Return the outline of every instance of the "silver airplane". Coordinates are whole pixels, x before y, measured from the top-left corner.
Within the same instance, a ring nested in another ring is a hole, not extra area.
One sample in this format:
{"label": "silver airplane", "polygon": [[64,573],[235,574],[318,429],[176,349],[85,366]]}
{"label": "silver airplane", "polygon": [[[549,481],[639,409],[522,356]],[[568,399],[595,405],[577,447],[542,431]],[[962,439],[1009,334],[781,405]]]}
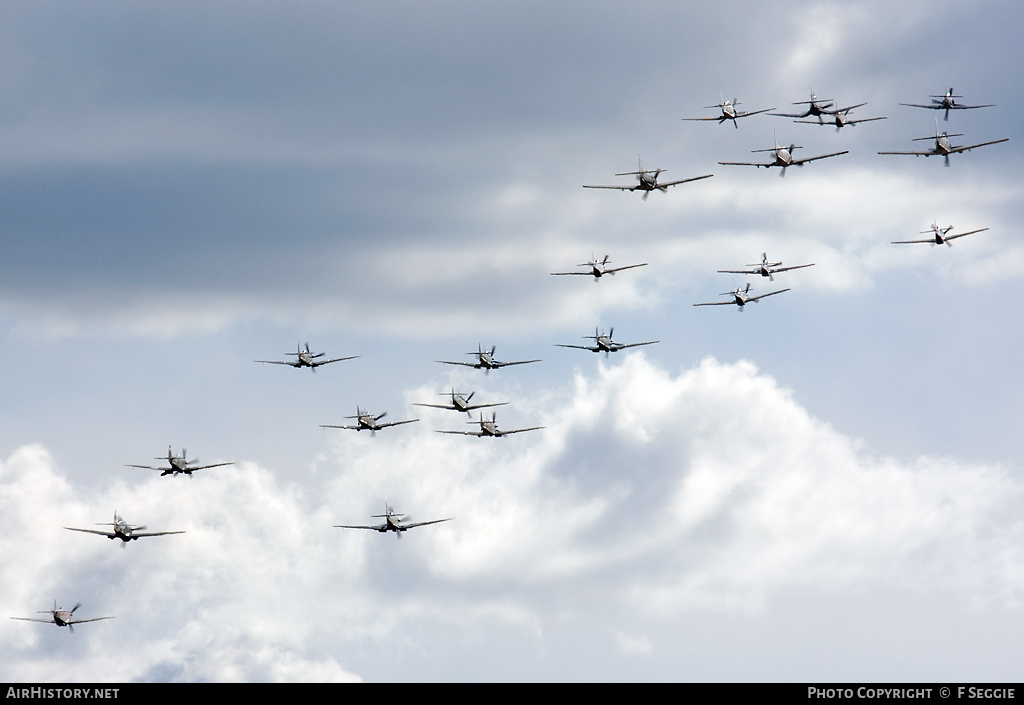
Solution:
{"label": "silver airplane", "polygon": [[934,220],[929,230],[922,231],[921,234],[929,233],[933,236],[926,239],[921,239],[905,241],[894,241],[890,244],[902,244],[929,243],[932,245],[945,244],[949,247],[952,247],[950,240],[985,231],[989,229],[987,227],[953,235],[946,235],[954,227],[951,225],[941,229]]}
{"label": "silver airplane", "polygon": [[742,312],[744,307],[747,303],[754,302],[772,295],[791,290],[788,288],[753,297],[749,295],[749,291],[752,286],[748,283],[745,288],[738,288],[731,292],[726,292],[721,295],[726,296],[732,296],[733,300],[707,303],[697,303],[692,305],[697,306],[726,305],[734,304],[738,306],[738,310]]}
{"label": "silver airplane", "polygon": [[737,119],[767,112],[776,109],[774,107],[766,109],[754,111],[737,112],[736,106],[740,104],[736,98],[730,101],[723,98],[720,103],[712,106],[705,106],[705,109],[719,108],[721,111],[721,115],[708,117],[696,118],[681,118],[685,121],[712,121],[716,120],[721,124],[727,120],[731,120],[734,124],[734,128],[738,129]]}
{"label": "silver airplane", "polygon": [[504,431],[498,429],[496,422],[496,412],[493,412],[490,420],[485,419],[481,411],[479,422],[472,421],[467,423],[474,424],[479,423],[480,431],[461,431],[437,430],[438,433],[460,435],[468,435],[480,437],[502,437],[517,433],[543,429],[544,427],[536,427],[526,428]]}
{"label": "silver airplane", "polygon": [[496,361],[493,356],[497,346],[493,346],[490,352],[482,351],[482,346],[478,343],[478,351],[465,354],[470,355],[476,355],[478,359],[476,363],[452,361],[442,361],[440,360],[434,361],[443,364],[456,365],[472,367],[476,369],[484,368],[487,373],[492,369],[498,369],[508,366],[526,364],[541,361],[536,359],[523,361],[504,362]]}
{"label": "silver airplane", "polygon": [[[421,403],[414,403],[414,405],[464,412],[471,416],[471,411],[482,408],[499,406],[508,404],[509,402],[480,404],[470,404],[470,401],[476,392],[472,392],[467,396],[457,392],[453,388],[450,392],[451,403],[445,405]],[[448,396],[449,393],[442,393],[441,396]]]}
{"label": "silver airplane", "polygon": [[112,540],[120,539],[122,549],[128,542],[144,537],[150,537],[186,533],[185,531],[172,531],[139,533],[147,528],[145,525],[135,526],[129,524],[115,511],[113,523],[97,523],[98,526],[113,526],[113,531],[65,527],[65,529],[75,531],[100,535]]}
{"label": "silver airplane", "polygon": [[401,534],[409,529],[453,520],[453,518],[448,518],[421,522],[405,523],[403,519],[406,515],[393,512],[392,507],[386,504],[386,511],[384,515],[372,515],[372,518],[385,518],[385,523],[378,525],[335,525],[335,528],[347,528],[372,530],[384,533],[391,531],[396,533],[396,538],[401,538]]}
{"label": "silver airplane", "polygon": [[74,619],[73,616],[76,610],[81,607],[81,603],[77,603],[71,610],[64,610],[58,607],[55,599],[53,610],[38,611],[40,613],[52,615],[50,619],[29,618],[21,617],[11,617],[11,619],[25,621],[30,621],[44,623],[53,623],[60,627],[68,626],[70,632],[74,633],[73,625],[83,623],[106,620],[116,618],[112,616],[87,619]]}
{"label": "silver airplane", "polygon": [[639,343],[623,344],[614,342],[613,339],[614,328],[611,328],[608,334],[599,333],[596,327],[594,336],[582,336],[585,338],[595,340],[595,344],[592,346],[561,344],[555,344],[559,347],[572,348],[587,350],[595,353],[604,352],[607,358],[609,353],[618,351],[626,348],[643,346],[657,343],[661,341],[651,341]]}
{"label": "silver airplane", "polygon": [[948,121],[950,110],[976,109],[980,108],[995,107],[995,104],[977,105],[962,105],[957,103],[956,99],[963,96],[953,94],[953,89],[951,86],[944,95],[931,95],[931,104],[912,104],[900,103],[900,105],[945,111],[944,117],[944,121]]}
{"label": "silver airplane", "polygon": [[934,148],[928,151],[920,152],[909,151],[905,152],[889,151],[877,152],[883,155],[911,155],[928,157],[934,155],[940,155],[944,157],[944,163],[946,167],[950,166],[949,155],[961,153],[983,146],[1009,141],[1009,137],[968,146],[954,146],[950,141],[951,137],[964,136],[959,133],[953,134],[939,133],[936,119],[936,132],[934,136],[915,138],[911,141],[919,141],[934,140],[935,144]]}
{"label": "silver airplane", "polygon": [[794,120],[794,122],[807,124],[832,125],[836,126],[836,132],[840,131],[842,127],[849,125],[854,125],[865,122],[887,119],[887,116],[867,118],[851,119],[849,117],[850,112],[855,108],[862,107],[867,102],[842,108],[826,111],[827,114],[831,116],[831,121],[822,121],[820,117],[818,121],[808,120]]}
{"label": "silver airplane", "polygon": [[551,273],[551,275],[560,276],[570,276],[574,275],[589,276],[593,276],[595,282],[605,275],[613,275],[618,271],[645,266],[649,263],[635,264],[612,268],[607,266],[611,256],[606,254],[603,259],[598,260],[592,254],[592,259],[586,263],[577,264],[580,267],[589,267],[591,271],[577,272],[561,272]]}
{"label": "silver airplane", "polygon": [[780,114],[772,113],[772,115],[793,118],[804,118],[812,116],[817,116],[820,122],[823,116],[829,114],[829,108],[832,108],[834,104],[831,99],[819,99],[812,91],[809,101],[794,102],[793,105],[807,105],[808,107],[805,112],[798,114]]}
{"label": "silver airplane", "polygon": [[768,262],[766,253],[763,253],[761,263],[744,265],[753,269],[743,270],[718,270],[719,273],[749,274],[762,276],[774,281],[774,274],[790,270],[814,266],[814,263],[784,267],[781,266],[783,262]]}
{"label": "silver airplane", "polygon": [[327,353],[318,353],[314,354],[310,352],[309,344],[306,342],[304,351],[298,344],[296,353],[284,353],[287,355],[295,355],[297,360],[291,361],[273,361],[257,360],[256,363],[286,365],[296,368],[309,367],[314,373],[317,367],[340,361],[354,359],[360,356],[351,356],[326,360],[318,360]]}
{"label": "silver airplane", "polygon": [[846,154],[848,150],[802,159],[794,159],[792,155],[793,150],[803,147],[792,144],[787,148],[781,147],[775,138],[775,148],[752,150],[752,153],[773,152],[773,162],[767,163],[718,162],[722,165],[742,165],[769,168],[774,167],[781,167],[780,176],[785,176],[786,169],[791,166],[802,166],[806,163],[813,161]]}
{"label": "silver airplane", "polygon": [[190,477],[194,471],[235,464],[232,462],[225,462],[199,466],[194,465],[199,459],[187,460],[187,450],[183,449],[181,455],[174,455],[169,445],[166,458],[157,457],[156,459],[161,460],[166,459],[170,467],[158,467],[142,465],[127,464],[126,467],[155,470],[161,472],[161,476],[170,475],[185,474]]}
{"label": "silver airplane", "polygon": [[714,174],[710,174],[664,183],[658,183],[658,176],[666,170],[662,169],[647,170],[643,169],[638,155],[638,170],[634,172],[627,172],[614,174],[618,176],[636,175],[638,179],[638,184],[633,186],[601,185],[584,185],[583,188],[624,190],[632,192],[638,190],[644,191],[643,200],[647,200],[650,191],[659,190],[663,193],[667,192],[668,187],[712,177]]}
{"label": "silver airplane", "polygon": [[411,423],[420,421],[416,419],[385,423],[377,423],[387,415],[387,411],[375,416],[357,406],[357,415],[343,418],[357,419],[356,425],[321,425],[322,428],[332,428],[361,431],[362,430],[370,430],[372,435],[384,428]]}

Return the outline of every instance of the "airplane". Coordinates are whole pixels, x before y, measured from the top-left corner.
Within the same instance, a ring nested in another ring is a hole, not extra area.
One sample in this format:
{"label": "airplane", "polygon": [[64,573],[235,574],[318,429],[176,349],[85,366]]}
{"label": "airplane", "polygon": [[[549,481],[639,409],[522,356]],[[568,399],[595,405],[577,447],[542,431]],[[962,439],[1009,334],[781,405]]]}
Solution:
{"label": "airplane", "polygon": [[638,179],[638,184],[634,186],[617,186],[583,185],[584,188],[625,190],[631,192],[639,189],[644,191],[643,200],[647,200],[650,191],[659,190],[665,193],[668,187],[712,177],[714,174],[710,174],[664,183],[658,183],[657,177],[666,170],[661,169],[649,170],[643,170],[638,154],[638,170],[634,172],[627,172],[615,174],[617,176],[635,175]]}
{"label": "airplane", "polygon": [[791,156],[794,149],[803,148],[796,145],[791,145],[787,148],[779,146],[776,138],[774,148],[758,150],[752,150],[752,153],[768,152],[772,152],[774,158],[772,162],[768,163],[753,163],[719,162],[722,165],[743,165],[768,168],[776,166],[781,167],[780,175],[784,176],[789,166],[803,166],[803,164],[813,161],[840,155],[848,153],[848,150],[802,159],[795,159]]}
{"label": "airplane", "polygon": [[[458,411],[467,413],[469,416],[472,410],[488,407],[492,407],[509,404],[507,402],[497,403],[479,404],[471,405],[469,402],[476,392],[471,392],[468,396],[455,392],[454,387],[450,393],[451,400],[451,404],[444,405],[421,403],[414,403],[414,405]],[[445,397],[448,393],[442,393]]]}
{"label": "airplane", "polygon": [[946,235],[953,228],[952,224],[942,229],[937,226],[937,222],[933,221],[930,230],[922,231],[921,234],[931,233],[933,237],[924,239],[905,241],[894,241],[890,244],[911,244],[916,243],[945,244],[952,248],[951,240],[988,230],[989,228],[983,228],[953,235]]}
{"label": "airplane", "polygon": [[829,108],[833,107],[834,103],[831,99],[818,99],[813,92],[810,95],[810,100],[792,103],[794,105],[807,105],[808,107],[806,111],[800,114],[779,114],[773,113],[771,115],[794,118],[804,118],[812,116],[817,116],[820,122],[823,115],[829,114]]}
{"label": "airplane", "polygon": [[791,290],[788,288],[753,297],[749,296],[749,291],[752,286],[748,283],[744,289],[738,288],[732,292],[726,292],[721,295],[726,296],[732,296],[734,300],[708,303],[697,303],[692,306],[728,305],[733,304],[738,305],[738,309],[741,313],[745,304],[758,301],[769,296]]}
{"label": "airplane", "polygon": [[335,525],[335,528],[347,528],[372,530],[384,533],[391,531],[395,532],[397,538],[401,539],[401,533],[409,529],[453,520],[453,518],[440,519],[422,522],[408,523],[403,523],[404,514],[398,514],[393,511],[392,507],[386,504],[386,513],[383,515],[372,515],[373,518],[385,518],[385,524],[371,526],[355,525]]}
{"label": "airplane", "polygon": [[842,127],[849,125],[854,125],[865,122],[887,119],[886,116],[875,117],[871,118],[849,119],[849,113],[855,108],[862,107],[867,102],[842,108],[826,111],[826,113],[832,116],[831,122],[823,122],[819,116],[819,121],[805,120],[794,120],[794,122],[809,124],[827,125],[831,124],[836,126],[836,132],[839,132]]}
{"label": "airplane", "polygon": [[721,112],[721,116],[716,116],[697,118],[681,118],[685,121],[710,121],[717,120],[721,125],[725,120],[730,120],[734,123],[734,128],[738,129],[737,119],[767,112],[777,108],[771,108],[755,111],[737,112],[735,106],[739,105],[739,101],[735,98],[731,101],[723,99],[719,104],[711,106],[705,106],[705,109],[720,108]]}
{"label": "airplane", "polygon": [[596,327],[594,336],[583,336],[586,338],[595,340],[595,345],[591,346],[560,344],[555,345],[561,347],[581,349],[588,350],[596,353],[604,351],[606,356],[611,352],[616,352],[622,349],[653,344],[661,341],[651,341],[640,343],[625,344],[615,343],[613,339],[614,328],[611,328],[607,335],[598,332]]}
{"label": "airplane", "polygon": [[133,526],[124,521],[119,514],[115,511],[113,523],[96,523],[101,526],[113,526],[112,531],[64,527],[65,529],[75,531],[95,534],[107,537],[112,540],[121,539],[121,546],[123,549],[128,542],[144,537],[148,537],[186,533],[185,531],[173,531],[137,533],[147,528],[146,526]]}
{"label": "airplane", "polygon": [[57,607],[56,599],[54,601],[54,606],[52,610],[39,611],[39,613],[47,614],[51,614],[51,618],[47,619],[16,617],[11,617],[11,619],[25,621],[30,621],[44,623],[53,623],[60,627],[67,626],[72,634],[74,632],[73,625],[76,624],[106,620],[115,618],[114,616],[86,619],[73,619],[73,615],[77,609],[82,605],[78,602],[70,611],[61,609]]}
{"label": "airplane", "polygon": [[479,358],[476,363],[449,361],[434,361],[443,364],[458,365],[472,367],[476,369],[484,368],[487,373],[491,370],[513,365],[527,364],[540,361],[541,360],[534,360],[507,362],[501,362],[494,360],[493,356],[497,346],[493,346],[490,352],[483,351],[482,346],[478,343],[478,351],[465,354],[470,355],[475,355]]}
{"label": "airplane", "polygon": [[[486,420],[481,411],[479,422],[480,430],[476,432],[470,431],[459,431],[437,430],[438,433],[461,435],[470,435],[480,437],[503,437],[512,434],[541,429],[546,427],[535,427],[503,431],[498,429],[496,422],[496,412],[493,411],[491,420]],[[470,421],[470,424],[478,423]]]}
{"label": "airplane", "polygon": [[375,435],[376,431],[389,427],[420,421],[418,419],[414,419],[381,424],[377,422],[387,415],[387,411],[375,416],[357,406],[357,415],[343,418],[357,419],[357,425],[321,425],[322,428],[334,428],[360,431],[363,430],[371,430],[371,435]]}
{"label": "airplane", "polygon": [[951,86],[944,95],[933,95],[929,96],[932,100],[930,105],[900,103],[900,105],[929,109],[941,110],[945,110],[944,121],[949,121],[949,110],[974,109],[990,107],[995,107],[995,104],[979,105],[961,105],[956,103],[956,98],[961,98],[962,96],[953,94],[953,89]]}
{"label": "airplane", "polygon": [[611,256],[606,254],[603,259],[599,261],[592,255],[592,259],[586,263],[576,265],[582,267],[590,267],[592,271],[586,272],[563,272],[551,273],[551,275],[563,276],[564,275],[574,275],[593,276],[596,283],[603,275],[608,274],[613,275],[618,271],[645,266],[649,263],[635,264],[612,268],[606,266]]}
{"label": "airplane", "polygon": [[774,281],[773,274],[806,267],[814,266],[814,263],[785,267],[781,267],[782,262],[768,263],[766,252],[762,254],[762,262],[758,264],[750,264],[745,266],[755,268],[747,270],[718,270],[719,273],[752,274],[758,274],[771,280]]}
{"label": "airplane", "polygon": [[969,146],[953,146],[948,138],[962,136],[960,133],[953,134],[939,133],[936,120],[936,132],[934,136],[915,138],[911,141],[922,141],[935,139],[935,147],[931,150],[924,152],[900,152],[886,151],[877,153],[884,155],[911,155],[928,157],[934,155],[943,155],[946,168],[950,166],[949,156],[952,154],[961,153],[980,147],[1008,141],[1009,137]]}
{"label": "airplane", "polygon": [[304,351],[297,343],[297,351],[294,353],[284,353],[287,355],[296,355],[296,361],[273,361],[257,360],[256,362],[267,364],[272,364],[287,365],[296,368],[309,367],[314,373],[317,367],[336,362],[357,358],[358,356],[352,356],[327,360],[317,360],[327,353],[323,353],[311,354],[308,343],[306,343]]}
{"label": "airplane", "polygon": [[161,476],[172,474],[187,474],[190,478],[193,471],[235,464],[232,462],[226,462],[200,466],[193,466],[199,459],[187,460],[187,450],[183,449],[182,453],[178,455],[173,454],[169,445],[166,458],[157,457],[158,460],[166,459],[171,467],[159,467],[130,464],[126,464],[126,467],[155,470],[161,472]]}

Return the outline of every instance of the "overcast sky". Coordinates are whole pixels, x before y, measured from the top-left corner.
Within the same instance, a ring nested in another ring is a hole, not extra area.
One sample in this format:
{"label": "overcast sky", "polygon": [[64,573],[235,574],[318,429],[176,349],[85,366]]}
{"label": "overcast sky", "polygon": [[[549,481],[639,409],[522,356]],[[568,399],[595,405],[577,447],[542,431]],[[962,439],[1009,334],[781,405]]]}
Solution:
{"label": "overcast sky", "polygon": [[[1024,343],[1016,298],[1024,270],[1021,112],[1024,9],[1016,2],[550,2],[486,3],[178,2],[171,5],[53,0],[0,6],[0,362],[1,615],[29,616],[54,604],[113,619],[68,630],[6,619],[0,622],[0,681],[1019,680],[1024,622],[1024,379],[1015,360]],[[793,111],[813,93],[880,120],[837,130],[762,114],[731,123],[685,122],[727,97],[749,110]],[[418,407],[453,389],[496,403],[500,428],[546,427],[497,440],[436,434],[469,428],[465,414]],[[139,540],[126,547],[61,528],[109,521],[116,510],[133,523],[187,534]],[[582,184],[628,183],[638,159],[670,180],[715,174],[642,200],[640,193],[581,189]],[[171,445],[202,461],[237,463],[174,478],[123,466],[152,463]],[[375,522],[387,503],[416,520],[455,519],[395,536],[332,527]],[[849,150],[786,172],[717,164],[761,159],[776,140],[804,157]],[[359,408],[419,422],[368,434],[324,428]],[[950,159],[877,155],[926,147],[938,128],[963,145],[1010,138]],[[253,362],[280,358],[304,343],[330,357],[360,356],[313,372]],[[556,347],[614,327],[617,342],[661,342],[610,356]],[[543,360],[490,373],[442,365],[482,346],[502,360]],[[721,273],[762,257],[815,266],[766,279]],[[612,265],[650,264],[601,279],[549,276],[609,253]],[[917,237],[934,222],[958,231],[989,228],[946,246],[889,244]],[[692,307],[750,282],[754,294],[791,290],[745,307]],[[909,107],[953,87],[963,103],[998,107],[943,113]]]}

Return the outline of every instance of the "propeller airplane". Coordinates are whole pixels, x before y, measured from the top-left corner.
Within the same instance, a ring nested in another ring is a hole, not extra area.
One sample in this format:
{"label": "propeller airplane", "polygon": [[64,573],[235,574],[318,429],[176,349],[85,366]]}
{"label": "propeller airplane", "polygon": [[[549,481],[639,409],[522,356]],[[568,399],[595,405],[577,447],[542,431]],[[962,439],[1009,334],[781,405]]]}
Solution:
{"label": "propeller airplane", "polygon": [[719,108],[722,115],[698,118],[681,118],[685,121],[718,121],[719,125],[727,120],[731,120],[734,124],[734,128],[738,129],[737,119],[767,112],[776,109],[774,107],[766,109],[754,111],[737,112],[736,106],[740,104],[736,98],[730,101],[723,98],[719,104],[704,107],[707,109]]}
{"label": "propeller airplane", "polygon": [[467,423],[474,424],[479,423],[480,431],[461,431],[437,430],[438,433],[460,435],[468,435],[480,437],[502,437],[517,433],[535,430],[539,430],[546,427],[536,427],[526,428],[504,431],[498,429],[496,422],[496,412],[493,412],[490,420],[484,418],[481,411],[479,422],[472,421]]}
{"label": "propeller airplane", "polygon": [[[470,401],[476,392],[471,392],[468,396],[457,392],[453,388],[450,393],[451,403],[446,405],[422,403],[414,403],[414,405],[464,412],[471,416],[471,411],[482,408],[499,406],[508,404],[509,402],[480,404],[470,404]],[[441,396],[449,396],[449,393],[442,393]]]}
{"label": "propeller airplane", "polygon": [[571,276],[575,275],[584,276],[593,276],[596,283],[605,274],[614,276],[616,272],[628,269],[646,266],[648,263],[635,264],[612,268],[607,266],[611,256],[606,254],[603,259],[598,260],[592,255],[591,260],[586,263],[577,264],[580,267],[589,267],[591,271],[565,272],[561,272],[551,273],[551,275],[558,276]]}
{"label": "propeller airplane", "polygon": [[371,435],[375,435],[377,431],[385,428],[419,421],[419,419],[414,419],[385,423],[377,423],[387,415],[387,411],[375,416],[357,406],[357,415],[343,418],[356,419],[357,421],[356,425],[319,425],[323,428],[332,428],[361,431],[362,430],[371,430]]}
{"label": "propeller airplane", "polygon": [[926,239],[920,239],[905,241],[894,241],[890,244],[904,244],[927,243],[932,245],[945,244],[949,247],[952,247],[950,240],[985,231],[989,229],[988,227],[952,235],[946,234],[954,228],[951,225],[941,229],[934,220],[929,230],[923,231],[920,234],[925,234],[929,233],[933,236]]}
{"label": "propeller airplane", "polygon": [[696,177],[663,183],[658,183],[658,176],[667,170],[661,169],[643,170],[638,154],[638,170],[634,172],[627,172],[615,174],[617,176],[626,176],[633,175],[638,178],[638,184],[631,186],[605,185],[584,185],[583,188],[624,190],[632,192],[638,190],[644,191],[643,200],[647,200],[650,191],[658,190],[665,193],[669,187],[702,179],[711,178],[714,174],[709,174]]}
{"label": "propeller airplane", "polygon": [[612,352],[617,352],[623,349],[654,344],[661,341],[651,341],[639,343],[621,344],[613,341],[614,328],[611,328],[608,334],[599,333],[596,327],[594,336],[582,336],[585,338],[595,340],[595,344],[592,346],[561,344],[555,344],[559,347],[572,348],[587,350],[595,353],[604,352],[606,357]]}
{"label": "propeller airplane", "polygon": [[129,524],[115,511],[113,523],[97,523],[98,526],[112,526],[114,530],[104,530],[64,527],[65,529],[75,531],[100,535],[112,540],[121,539],[121,547],[124,548],[128,542],[144,537],[150,537],[186,533],[185,531],[171,531],[140,533],[148,527],[144,525],[136,526]]}
{"label": "propeller airplane", "polygon": [[60,627],[68,626],[70,632],[74,633],[73,625],[78,624],[106,620],[116,618],[112,616],[87,619],[74,619],[73,616],[82,603],[78,603],[70,610],[63,610],[57,606],[56,600],[54,600],[54,605],[52,610],[39,611],[39,613],[52,615],[50,619],[29,618],[21,617],[11,617],[11,619],[44,623],[53,623]]}
{"label": "propeller airplane", "polygon": [[961,133],[949,134],[945,132],[939,133],[936,119],[936,132],[934,136],[915,138],[911,141],[919,141],[934,140],[935,144],[934,148],[928,151],[921,151],[917,152],[909,151],[905,152],[889,151],[877,152],[881,155],[904,155],[925,156],[940,155],[944,157],[944,166],[950,167],[949,155],[961,153],[980,147],[1009,141],[1009,137],[968,146],[953,146],[949,138],[963,136]]}
{"label": "propeller airplane", "polygon": [[962,105],[957,103],[956,99],[964,96],[954,95],[952,86],[942,95],[931,95],[931,104],[914,104],[900,103],[900,105],[927,109],[944,110],[944,121],[949,121],[949,110],[958,110],[975,109],[991,107],[995,107],[995,104],[977,105]]}
{"label": "propeller airplane", "polygon": [[407,515],[395,513],[392,507],[386,504],[386,510],[384,515],[372,515],[372,518],[384,518],[386,523],[378,525],[335,525],[335,528],[344,528],[374,530],[383,533],[391,531],[396,533],[396,537],[400,539],[402,533],[412,528],[434,524],[453,520],[453,518],[448,518],[421,522],[405,523]]}
{"label": "propeller airplane", "polygon": [[360,356],[351,356],[326,360],[318,360],[327,353],[311,353],[308,342],[303,350],[298,344],[296,353],[284,353],[287,355],[293,355],[297,358],[293,361],[275,361],[257,360],[256,362],[267,364],[287,365],[296,368],[309,367],[314,373],[317,367],[340,361],[354,359]]}
{"label": "propeller airplane", "polygon": [[131,464],[127,464],[126,467],[155,470],[161,472],[161,476],[170,475],[185,474],[190,477],[194,471],[235,464],[232,462],[225,462],[199,466],[194,465],[199,459],[187,460],[187,450],[183,449],[181,455],[174,455],[169,445],[166,458],[157,457],[156,459],[161,460],[166,459],[170,467],[159,467]]}
{"label": "propeller airplane", "polygon": [[718,270],[719,273],[748,274],[770,278],[770,281],[774,281],[774,274],[786,271],[813,266],[814,263],[784,267],[781,266],[783,262],[768,262],[766,253],[763,253],[761,263],[745,265],[754,269],[740,270]]}
{"label": "propeller airplane", "polygon": [[721,295],[726,296],[732,296],[733,300],[707,303],[697,303],[692,306],[697,306],[728,305],[733,304],[738,305],[738,310],[742,312],[744,306],[748,303],[758,301],[763,298],[790,290],[789,288],[779,290],[753,297],[748,295],[752,285],[748,283],[745,288],[738,288],[731,292],[726,292]]}

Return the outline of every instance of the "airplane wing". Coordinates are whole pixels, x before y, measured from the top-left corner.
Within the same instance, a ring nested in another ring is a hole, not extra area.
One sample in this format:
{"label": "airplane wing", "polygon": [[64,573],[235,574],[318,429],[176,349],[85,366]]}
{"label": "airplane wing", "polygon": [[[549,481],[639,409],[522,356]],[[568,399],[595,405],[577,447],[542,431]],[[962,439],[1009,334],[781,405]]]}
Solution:
{"label": "airplane wing", "polygon": [[313,367],[316,367],[336,362],[341,361],[358,358],[360,356],[349,356],[347,357],[339,358],[322,361],[317,361],[312,364]]}
{"label": "airplane wing", "polygon": [[787,271],[814,266],[814,263],[810,263],[808,264],[791,266],[787,267],[781,267],[773,269],[773,273],[777,273]]}
{"label": "airplane wing", "polygon": [[906,155],[925,156],[927,157],[936,154],[935,152],[920,152],[908,151],[904,152],[890,151],[884,151],[882,152],[878,152],[878,154],[883,155]]}
{"label": "airplane wing", "polygon": [[656,186],[657,189],[664,189],[668,187],[681,184],[713,177],[713,174],[702,175],[702,176],[662,183],[658,183]]}
{"label": "airplane wing", "polygon": [[842,108],[833,109],[829,109],[824,111],[828,114],[847,113],[846,112],[863,106],[867,104],[865,101],[864,103],[858,104],[853,105]]}
{"label": "airplane wing", "polygon": [[444,361],[436,360],[436,362],[443,364],[458,365],[472,367],[477,367],[481,364],[479,362],[475,363],[464,362],[458,361]]}
{"label": "airplane wing", "polygon": [[65,621],[65,624],[70,625],[106,620],[116,618],[115,616],[108,616],[106,617],[92,618],[88,619],[74,620],[69,620]]}
{"label": "airplane wing", "polygon": [[387,526],[385,523],[384,525],[370,526],[343,525],[334,525],[334,528],[345,528],[362,529],[380,531],[384,530]]}
{"label": "airplane wing", "polygon": [[717,270],[718,273],[724,273],[747,274],[751,274],[755,275],[760,273],[760,269],[759,268],[744,270]]}
{"label": "airplane wing", "polygon": [[295,367],[299,366],[299,362],[279,361],[270,361],[258,360],[254,362],[266,364],[272,364],[285,365]]}
{"label": "airplane wing", "polygon": [[915,240],[905,241],[892,241],[891,244],[904,244],[927,243],[936,244],[934,237],[932,238]]}
{"label": "airplane wing", "polygon": [[358,426],[338,425],[320,425],[320,427],[325,428],[330,428],[352,430],[358,430],[363,427]]}
{"label": "airplane wing", "polygon": [[[609,274],[628,269],[638,267],[647,266],[648,263],[641,263],[639,264],[629,265],[620,267],[605,269],[602,271],[606,274]],[[589,272],[588,275],[592,275],[592,272]]]}
{"label": "airplane wing", "polygon": [[760,295],[755,297],[751,297],[747,299],[746,303],[753,302],[767,297],[773,295],[784,292],[790,290],[789,287],[785,289],[779,290]]}
{"label": "airplane wing", "polygon": [[540,430],[546,427],[530,427],[532,428],[527,428],[511,430],[499,430],[498,435],[503,436],[529,431],[536,430]]}
{"label": "airplane wing", "polygon": [[698,306],[721,305],[734,305],[736,301],[732,300],[728,300],[730,301],[726,301],[703,303],[696,303],[692,306]]}
{"label": "airplane wing", "polygon": [[650,341],[646,342],[626,344],[621,344],[615,343],[616,350],[628,348],[653,344],[660,342],[661,341]]}
{"label": "airplane wing", "polygon": [[[490,407],[494,407],[502,405],[507,405],[509,402],[504,402],[500,403],[494,403],[482,404],[467,406],[466,409],[467,412],[473,410]],[[455,408],[453,407],[446,407],[449,408]]]}
{"label": "airplane wing", "polygon": [[900,105],[911,107],[915,107],[929,109],[934,109],[941,110],[946,107],[941,104],[933,104],[929,105],[900,103]]}
{"label": "airplane wing", "polygon": [[737,113],[736,118],[746,117],[754,115],[768,112],[777,108],[772,108],[765,109],[754,111],[748,111],[741,113]]}
{"label": "airplane wing", "polygon": [[766,167],[766,168],[774,166],[774,163],[767,163],[769,164],[761,163],[752,163],[730,162],[717,162],[721,165],[743,165],[759,167]]}
{"label": "airplane wing", "polygon": [[848,153],[848,149],[843,151],[801,159],[795,159],[791,162],[790,166],[800,165],[817,160],[823,159]]}
{"label": "airplane wing", "polygon": [[161,467],[147,466],[130,464],[126,464],[125,467],[137,468],[142,469],[148,469],[162,472],[165,471],[171,472],[173,468],[167,467],[169,466]]}
{"label": "airplane wing", "polygon": [[152,537],[166,535],[178,534],[187,533],[183,529],[178,531],[151,532],[141,533],[133,533],[132,536],[135,537]]}
{"label": "airplane wing", "polygon": [[592,347],[588,346],[577,345],[563,344],[556,344],[556,346],[561,347],[580,349],[596,352],[600,351],[600,348],[596,346]]}
{"label": "airplane wing", "polygon": [[404,524],[403,523],[400,528],[407,529],[439,523],[452,520],[454,518],[448,518],[444,519],[434,520],[429,521]]}
{"label": "airplane wing", "polygon": [[413,419],[409,420],[405,420],[396,422],[392,422],[378,425],[378,428],[383,428],[405,424],[419,421],[419,419]]}
{"label": "airplane wing", "polygon": [[222,462],[224,463],[219,463],[207,465],[191,467],[191,466],[185,468],[183,472],[189,472],[199,470],[206,469],[234,464],[234,462]]}
{"label": "airplane wing", "polygon": [[[459,409],[453,405],[443,405],[423,403],[412,403],[415,405],[426,407],[436,408],[448,410],[454,410],[459,411]],[[470,408],[476,408],[475,406]]]}
{"label": "airplane wing", "polygon": [[1010,138],[1004,138],[1002,139],[996,140],[978,144],[969,146],[955,147],[950,150],[950,153],[962,153],[979,147],[1008,141]]}
{"label": "airplane wing", "polygon": [[583,185],[584,188],[602,189],[625,190],[631,191],[635,190],[636,186],[618,186],[596,185]]}
{"label": "airplane wing", "polygon": [[962,237],[968,235],[984,231],[990,228],[982,228],[980,229],[974,230],[950,236],[944,236],[943,240],[950,240]]}
{"label": "airplane wing", "polygon": [[848,125],[854,125],[859,123],[878,120],[887,119],[887,116],[879,116],[881,117],[865,118],[859,119],[847,120],[845,124]]}
{"label": "airplane wing", "polygon": [[542,361],[538,359],[533,360],[522,361],[504,362],[494,362],[493,366],[498,368],[507,366],[516,365],[527,364],[540,361]]}
{"label": "airplane wing", "polygon": [[114,532],[110,531],[87,529],[68,527],[62,527],[68,530],[79,531],[79,532],[90,533],[99,535],[104,536],[111,539],[117,536]]}
{"label": "airplane wing", "polygon": [[467,431],[437,430],[435,430],[436,432],[445,434],[460,435],[481,436],[486,435],[481,431],[477,432]]}
{"label": "airplane wing", "polygon": [[[551,273],[551,275],[563,276],[564,275],[576,275],[589,276],[593,276],[593,271],[589,272],[565,272]],[[606,272],[611,270],[605,270]]]}
{"label": "airplane wing", "polygon": [[11,619],[23,621],[31,621],[35,622],[53,624],[55,620],[51,619],[30,618],[18,617],[10,617]]}
{"label": "airplane wing", "polygon": [[[697,118],[683,118],[680,120],[689,121],[707,121],[726,120],[731,118],[721,115],[716,116]],[[739,114],[737,117],[741,117]]]}

